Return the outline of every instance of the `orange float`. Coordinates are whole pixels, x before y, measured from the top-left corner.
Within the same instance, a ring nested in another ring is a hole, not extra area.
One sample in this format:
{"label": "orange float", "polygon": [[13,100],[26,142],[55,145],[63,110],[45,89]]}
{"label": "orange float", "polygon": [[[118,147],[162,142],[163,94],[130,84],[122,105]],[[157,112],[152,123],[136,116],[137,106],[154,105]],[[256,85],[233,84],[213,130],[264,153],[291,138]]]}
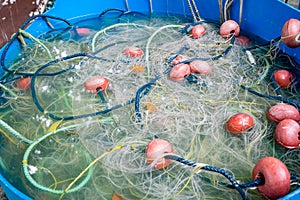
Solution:
{"label": "orange float", "polygon": [[26,90],[30,88],[31,78],[29,77],[24,77],[26,78],[22,78],[17,81],[17,88],[21,90]]}
{"label": "orange float", "polygon": [[253,167],[252,176],[253,180],[259,179],[263,179],[263,184],[258,186],[257,187],[258,191],[263,195],[269,199],[277,199],[284,196],[284,195],[289,194],[288,193],[290,189],[290,174],[287,168],[284,163],[282,163],[279,159],[272,157],[266,157],[261,159],[260,159],[256,164],[254,168]]}
{"label": "orange float", "polygon": [[300,141],[298,138],[300,130],[300,126],[299,125],[295,120],[289,119],[285,119],[281,121],[280,121],[276,127],[275,132],[275,139],[277,143],[284,147],[288,149],[292,149],[299,148],[300,142]]}
{"label": "orange float", "polygon": [[299,112],[296,107],[293,106],[288,104],[283,103],[279,103],[271,107],[267,112],[267,117],[272,121],[277,123],[285,119],[292,119],[298,122],[300,121],[300,116]]}
{"label": "orange float", "polygon": [[209,74],[211,72],[211,68],[209,64],[205,61],[199,60],[195,60],[191,62],[190,61],[189,67],[190,65],[190,69],[192,73],[199,73],[205,75]]}
{"label": "orange float", "polygon": [[233,134],[239,135],[246,131],[252,127],[253,127],[254,123],[254,122],[253,118],[249,115],[245,113],[238,113],[229,118],[229,119],[226,123],[226,127],[227,131]]}
{"label": "orange float", "polygon": [[220,34],[221,36],[226,38],[230,37],[231,33],[234,33],[234,36],[238,36],[240,32],[240,27],[238,23],[233,20],[228,20],[226,21],[221,25],[220,30]]}
{"label": "orange float", "polygon": [[281,34],[282,40],[287,46],[291,48],[295,48],[300,46],[300,41],[299,43],[300,37],[300,20],[292,18],[285,22],[285,23],[282,28],[282,32]]}
{"label": "orange float", "polygon": [[129,47],[125,49],[124,49],[122,53],[128,56],[133,57],[140,57],[144,55],[144,54],[143,50],[137,47],[132,46],[130,47]]}
{"label": "orange float", "polygon": [[291,86],[292,81],[293,77],[292,73],[287,70],[278,70],[274,72],[273,76],[275,81],[278,85],[279,86],[283,88],[287,88]]}
{"label": "orange float", "polygon": [[154,166],[155,169],[162,169],[167,167],[172,161],[173,160],[167,159],[166,160],[163,156],[163,154],[168,153],[174,153],[174,150],[172,146],[168,141],[161,139],[154,139],[147,145],[146,152],[146,158],[148,163],[151,164],[154,160],[158,159]]}
{"label": "orange float", "polygon": [[185,76],[189,76],[191,72],[190,70],[190,66],[187,64],[177,64],[179,65],[175,65],[171,70],[169,74],[169,78],[174,81],[183,81],[185,78]]}
{"label": "orange float", "polygon": [[87,90],[92,92],[93,93],[98,93],[97,89],[100,89],[100,91],[104,91],[108,87],[109,83],[108,79],[104,78],[100,76],[95,76],[91,77],[85,81],[84,86],[86,89]]}
{"label": "orange float", "polygon": [[196,39],[202,37],[206,32],[205,27],[200,24],[195,25],[192,29],[191,32],[191,34],[192,38]]}

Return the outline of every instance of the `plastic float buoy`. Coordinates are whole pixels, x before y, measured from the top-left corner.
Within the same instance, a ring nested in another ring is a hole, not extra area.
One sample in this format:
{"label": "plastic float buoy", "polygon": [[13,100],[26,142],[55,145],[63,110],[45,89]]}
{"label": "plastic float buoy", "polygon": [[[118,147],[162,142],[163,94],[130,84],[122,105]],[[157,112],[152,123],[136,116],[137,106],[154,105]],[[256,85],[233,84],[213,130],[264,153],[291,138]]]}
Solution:
{"label": "plastic float buoy", "polygon": [[199,60],[195,60],[191,62],[190,61],[189,67],[190,65],[190,69],[192,73],[199,73],[205,75],[209,74],[211,72],[211,68],[209,64],[205,61]]}
{"label": "plastic float buoy", "polygon": [[300,130],[300,126],[295,120],[289,119],[285,119],[281,121],[280,121],[276,127],[275,132],[275,139],[277,143],[284,147],[289,149],[293,149],[298,148],[300,144],[300,140],[298,138]]}
{"label": "plastic float buoy", "polygon": [[278,70],[274,72],[273,76],[275,81],[278,85],[279,86],[283,88],[287,88],[291,86],[292,80],[293,78],[292,73],[287,70]]}
{"label": "plastic float buoy", "polygon": [[203,25],[199,24],[196,25],[192,28],[191,33],[192,38],[196,39],[202,37],[206,32],[206,31]]}
{"label": "plastic float buoy", "polygon": [[104,91],[108,87],[109,83],[108,79],[104,78],[100,76],[95,76],[91,77],[85,81],[84,86],[86,89],[87,90],[92,92],[93,93],[98,93],[97,89],[100,89],[100,91]]}
{"label": "plastic float buoy", "polygon": [[168,141],[161,139],[154,139],[147,145],[146,152],[146,158],[148,163],[151,164],[154,160],[158,159],[154,166],[155,169],[162,169],[167,167],[172,161],[169,159],[167,159],[163,158],[163,154],[168,153],[174,153],[174,150],[172,146]]}
{"label": "plastic float buoy", "polygon": [[300,46],[300,20],[292,18],[285,22],[285,23],[282,28],[282,32],[281,34],[282,40],[286,46],[290,47],[291,48],[295,48]]}
{"label": "plastic float buoy", "polygon": [[184,61],[189,59],[190,58],[184,55],[179,55],[175,57],[171,62],[171,64],[172,66]]}
{"label": "plastic float buoy", "polygon": [[227,131],[233,134],[239,135],[240,134],[249,129],[254,125],[254,121],[252,117],[249,115],[245,113],[238,113],[229,118],[229,119],[226,123],[226,127]]}
{"label": "plastic float buoy", "polygon": [[253,180],[259,179],[263,179],[263,183],[264,184],[257,186],[258,191],[263,195],[269,199],[277,199],[284,196],[285,195],[289,192],[290,188],[290,174],[285,164],[278,159],[273,157],[267,157],[260,159],[256,164],[254,168],[253,167],[252,176]]}
{"label": "plastic float buoy", "polygon": [[242,36],[237,36],[235,39],[236,44],[237,44],[244,47],[249,47],[251,43],[250,39],[248,37],[244,36],[240,35]]}
{"label": "plastic float buoy", "polygon": [[124,49],[122,53],[128,56],[133,57],[140,57],[144,55],[144,54],[143,50],[137,47],[131,46],[133,47],[129,47],[125,49]]}
{"label": "plastic float buoy", "polygon": [[191,72],[190,70],[190,66],[187,64],[177,64],[179,65],[175,65],[171,70],[169,74],[169,78],[174,81],[183,81],[185,76],[189,76]]}
{"label": "plastic float buoy", "polygon": [[17,88],[19,88],[21,90],[26,90],[30,88],[31,78],[29,77],[24,77],[26,78],[22,78],[17,81]]}
{"label": "plastic float buoy", "polygon": [[220,29],[220,35],[226,38],[231,36],[229,35],[233,32],[234,32],[234,36],[238,36],[240,32],[240,27],[238,23],[233,20],[229,20],[225,21],[221,26]]}
{"label": "plastic float buoy", "polygon": [[80,37],[86,36],[90,33],[90,29],[88,28],[77,28],[72,32],[71,33],[72,36],[77,36],[75,35],[82,36]]}
{"label": "plastic float buoy", "polygon": [[271,107],[267,112],[267,117],[272,121],[277,123],[285,119],[292,119],[298,122],[300,121],[300,116],[299,112],[296,107],[293,106],[288,104],[283,103],[279,103]]}

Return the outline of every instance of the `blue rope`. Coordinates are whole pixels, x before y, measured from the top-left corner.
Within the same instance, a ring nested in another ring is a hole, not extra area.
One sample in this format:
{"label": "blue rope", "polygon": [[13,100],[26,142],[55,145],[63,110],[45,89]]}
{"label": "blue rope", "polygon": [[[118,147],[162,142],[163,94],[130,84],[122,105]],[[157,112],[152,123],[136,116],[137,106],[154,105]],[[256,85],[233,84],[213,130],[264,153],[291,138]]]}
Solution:
{"label": "blue rope", "polygon": [[[36,93],[35,86],[35,81],[38,76],[56,76],[74,69],[76,67],[73,65],[65,69],[54,72],[48,73],[41,73],[41,71],[50,66],[56,63],[73,58],[80,57],[87,57],[102,60],[108,60],[103,58],[88,54],[84,52],[70,55],[62,58],[53,60],[43,65],[37,69],[34,73],[24,72],[19,72],[11,70],[6,67],[4,62],[6,54],[12,44],[17,38],[20,34],[20,32],[17,32],[8,43],[5,47],[0,59],[0,64],[3,69],[11,74],[17,75],[18,76],[13,78],[4,80],[3,78],[1,79],[2,83],[6,83],[11,82],[24,77],[32,76],[31,84],[31,88],[33,101],[39,111],[46,114],[50,117],[57,120],[70,120],[108,113],[110,111],[135,102],[135,106],[136,116],[139,121],[143,120],[140,111],[140,99],[149,93],[152,87],[155,83],[162,76],[156,76],[153,80],[139,88],[136,93],[136,97],[122,104],[117,105],[98,112],[80,115],[74,116],[69,116],[63,117],[57,116],[52,113],[45,112],[45,109],[41,105],[38,100]],[[41,18],[45,20],[50,27],[52,28],[46,20],[50,19],[61,20],[65,22],[69,26],[67,29],[73,25],[67,21],[61,18],[47,15],[37,15],[32,17],[27,20],[22,24],[21,29],[25,28],[30,22],[37,18]],[[234,44],[234,37],[232,37],[230,46],[226,48],[222,54],[209,58],[196,58],[190,59],[177,64],[185,63],[183,64],[189,63],[195,60],[216,60],[225,55],[229,52],[232,47],[232,44]],[[121,12],[120,16],[130,14],[137,14],[134,12],[127,12],[123,10],[119,9],[109,9],[102,12],[99,16],[100,17],[111,11],[116,11]],[[167,63],[169,64],[179,55],[188,48],[185,46],[179,50],[177,54],[168,59]],[[190,83],[198,83],[196,76],[185,77]],[[102,102],[105,103],[106,101],[101,91],[98,93]],[[112,44],[97,50],[96,54],[112,46]],[[169,66],[164,72],[165,76],[174,66]],[[190,26],[203,23],[204,22],[195,22],[197,23],[190,24]],[[187,25],[186,30],[190,27]],[[7,78],[7,76],[4,77]]]}
{"label": "blue rope", "polygon": [[[216,60],[222,57],[227,55],[231,49],[234,43],[235,39],[232,35],[230,44],[225,50],[222,54],[209,58],[202,58],[198,57],[183,61],[178,63],[174,65],[170,65],[170,64],[175,58],[181,54],[187,49],[188,49],[186,46],[182,47],[174,56],[170,57],[167,61],[167,65],[169,65],[169,67],[162,73],[165,75],[169,73],[172,69],[175,66],[181,64],[187,64],[195,60],[202,60],[206,61],[211,60]],[[143,121],[142,120],[142,116],[140,112],[140,98],[145,95],[148,94],[151,88],[155,81],[162,77],[156,76],[153,80],[146,84],[141,87],[136,93],[135,102],[135,106],[136,116],[139,122]],[[206,84],[204,83],[199,83],[196,77],[192,75],[190,76],[186,76],[185,79],[189,81],[191,83],[196,83],[202,85],[202,86],[206,86]],[[203,23],[201,22],[196,22],[199,23]]]}
{"label": "blue rope", "polygon": [[[3,70],[9,73],[14,73],[17,75],[30,75],[28,74],[20,73],[13,71],[15,70],[10,70],[9,68],[5,66],[5,58],[8,51],[11,46],[17,39],[20,34],[19,30],[18,32],[14,34],[10,40],[9,40],[4,48],[0,58],[0,65]],[[20,27],[20,29],[24,29],[30,22],[37,18],[41,18],[46,21],[47,24],[49,25],[46,20],[48,19],[48,18],[62,21],[66,23],[69,27],[73,25],[68,21],[62,18],[57,17],[48,15],[35,15],[26,20]],[[51,25],[50,28],[52,28]]]}
{"label": "blue rope", "polygon": [[[51,118],[58,120],[71,120],[76,119],[105,114],[111,111],[119,108],[123,106],[123,105],[127,105],[133,102],[132,100],[127,101],[125,104],[120,104],[104,110],[92,113],[73,116],[60,117],[48,112],[45,112],[45,109],[42,107],[37,98],[35,87],[35,82],[36,78],[40,75],[39,72],[52,65],[58,62],[70,59],[77,57],[86,57],[95,58],[95,56],[87,54],[88,53],[79,53],[75,54],[69,55],[68,56],[58,59],[52,61],[40,67],[33,75],[31,81],[31,92],[33,101],[35,105],[38,109],[41,112],[45,114]],[[74,69],[74,66],[72,66],[68,68],[60,71],[61,73]],[[55,73],[51,73],[45,74],[49,76],[54,76],[59,74],[56,71]]]}
{"label": "blue rope", "polygon": [[[213,166],[209,166],[205,165],[200,168],[201,169],[209,171],[218,173],[222,175],[230,181],[231,185],[232,188],[237,189],[241,196],[243,200],[246,200],[247,198],[244,191],[243,191],[241,186],[233,177],[228,171],[222,168],[218,168]],[[175,155],[165,155],[164,158],[173,160],[192,167],[197,167],[198,165],[198,163],[183,158]],[[246,183],[243,187],[248,186]],[[248,185],[250,186],[252,186],[253,183]],[[254,183],[257,184],[257,182]]]}
{"label": "blue rope", "polygon": [[98,94],[102,103],[107,103],[107,102],[100,88],[95,89],[97,90],[97,94]]}
{"label": "blue rope", "polygon": [[197,163],[193,161],[188,160],[178,156],[174,155],[167,155],[165,156],[164,157],[164,158],[173,160],[181,163],[188,166],[195,167],[197,166]]}
{"label": "blue rope", "polygon": [[[247,188],[256,187],[260,185],[263,185],[264,184],[264,180],[262,179],[258,179],[251,181],[247,183],[241,184],[238,185],[242,188]],[[232,184],[230,184],[219,182],[218,184],[222,186],[227,187],[232,189],[236,189],[235,188]]]}
{"label": "blue rope", "polygon": [[[41,71],[50,66],[58,62],[78,57],[84,57],[95,58],[97,59],[99,57],[82,52],[84,53],[80,53],[69,55],[65,57],[51,61],[47,63],[42,66],[33,74],[31,82],[31,92],[33,101],[35,105],[38,109],[39,111],[56,120],[71,120],[105,114],[122,107],[131,104],[137,100],[136,107],[136,112],[138,117],[139,115],[138,119],[141,119],[141,115],[137,114],[141,112],[139,112],[139,102],[142,97],[149,93],[151,86],[161,77],[159,76],[156,77],[148,83],[143,86],[138,90],[136,94],[136,98],[127,101],[123,104],[119,104],[112,107],[97,112],[85,114],[74,116],[69,116],[61,117],[45,111],[46,110],[42,107],[37,98],[35,87],[35,81],[37,77],[42,75],[45,76],[53,76],[66,72],[75,68],[74,66],[65,69],[58,72],[44,74],[40,73]],[[106,102],[104,97],[100,97],[102,101],[102,102]]]}
{"label": "blue rope", "polygon": [[107,9],[100,13],[98,17],[101,18],[102,17],[107,13],[113,11],[122,12],[123,13],[127,11],[121,9],[115,8],[110,8],[108,9]]}
{"label": "blue rope", "polygon": [[300,176],[294,173],[290,173],[290,176],[291,180],[300,180]]}
{"label": "blue rope", "polygon": [[182,30],[181,32],[184,34],[188,34],[189,33],[191,28],[199,24],[203,24],[205,22],[203,21],[198,21],[196,22],[190,23],[185,26]]}
{"label": "blue rope", "polygon": [[18,31],[17,33],[12,36],[12,37],[7,43],[4,47],[3,51],[0,58],[0,65],[3,70],[7,72],[11,73],[15,72],[13,70],[9,70],[5,65],[5,58],[8,51],[10,47],[17,38],[18,37],[20,33]]}
{"label": "blue rope", "polygon": [[161,76],[156,76],[155,78],[148,83],[147,83],[138,89],[136,93],[135,102],[135,110],[136,116],[138,121],[141,122],[142,120],[142,116],[140,112],[140,100],[141,98],[149,93],[152,87],[155,83],[160,77]]}
{"label": "blue rope", "polygon": [[191,74],[188,76],[183,77],[190,83],[199,84],[200,86],[204,86],[205,88],[206,84],[205,82],[200,83],[198,79],[198,77],[193,74]]}
{"label": "blue rope", "polygon": [[[65,22],[68,26],[72,26],[72,24],[67,20],[66,19],[54,16],[42,14],[38,15],[35,15],[27,19],[20,27],[20,29],[24,29],[29,23],[37,18],[41,18],[49,25],[47,21],[48,17],[50,19],[52,19]],[[51,25],[50,28],[52,28]]]}
{"label": "blue rope", "polygon": [[294,102],[286,98],[279,96],[275,96],[263,94],[260,93],[255,91],[252,89],[242,85],[240,87],[245,90],[257,96],[265,98],[274,100],[284,102],[282,103],[286,103],[294,106],[298,108],[299,110],[300,106],[300,103]]}
{"label": "blue rope", "polygon": [[212,60],[213,61],[217,60],[225,56],[229,53],[232,48],[235,41],[235,37],[232,37],[230,43],[230,44],[224,51],[224,52],[218,55],[211,57],[197,57],[182,61],[183,62],[176,63],[179,64],[187,64],[193,61],[197,60],[208,61]]}

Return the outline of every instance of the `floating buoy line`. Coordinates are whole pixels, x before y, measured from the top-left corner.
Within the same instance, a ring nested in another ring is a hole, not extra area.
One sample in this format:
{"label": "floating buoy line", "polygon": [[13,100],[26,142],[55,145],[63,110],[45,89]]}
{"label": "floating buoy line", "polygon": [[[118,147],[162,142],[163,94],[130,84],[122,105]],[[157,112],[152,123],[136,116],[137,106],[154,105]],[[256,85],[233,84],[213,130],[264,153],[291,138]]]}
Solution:
{"label": "floating buoy line", "polygon": [[[125,199],[259,199],[263,198],[278,199],[299,186],[299,137],[300,125],[298,82],[299,66],[286,55],[277,51],[279,43],[289,41],[286,35],[262,44],[242,34],[238,23],[229,19],[220,24],[203,20],[193,1],[189,1],[189,9],[194,9],[193,20],[176,16],[151,16],[119,9],[109,9],[100,14],[94,26],[85,26],[85,22],[80,22],[75,25],[64,19],[46,15],[38,15],[28,19],[6,45],[0,59],[1,66],[4,71],[1,80],[1,166],[3,173],[13,177],[13,183],[21,182],[22,191],[34,198],[77,199],[110,199],[115,196]],[[23,29],[35,19],[43,20],[51,29],[37,38]],[[21,51],[15,60],[9,59],[12,45],[20,45]],[[62,28],[56,28],[51,22],[59,20],[66,25]],[[297,23],[293,20],[282,29]],[[278,173],[270,170],[278,170],[281,176],[272,175]]]}

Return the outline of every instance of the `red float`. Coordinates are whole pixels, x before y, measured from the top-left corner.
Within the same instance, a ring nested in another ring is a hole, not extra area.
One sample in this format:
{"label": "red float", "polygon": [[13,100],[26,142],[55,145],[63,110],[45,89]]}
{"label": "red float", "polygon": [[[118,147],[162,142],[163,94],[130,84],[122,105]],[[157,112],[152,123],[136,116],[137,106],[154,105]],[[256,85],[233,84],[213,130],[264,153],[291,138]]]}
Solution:
{"label": "red float", "polygon": [[239,135],[245,131],[246,131],[251,128],[254,124],[254,120],[253,119],[250,115],[243,113],[238,113],[229,118],[229,119],[226,123],[226,128],[229,132],[234,134]]}
{"label": "red float", "polygon": [[195,60],[191,62],[190,61],[189,67],[190,65],[190,69],[192,73],[199,73],[205,75],[209,74],[211,72],[211,68],[209,64],[205,61],[199,60]]}
{"label": "red float", "polygon": [[21,90],[26,90],[30,88],[31,78],[29,77],[25,77],[27,78],[22,78],[17,81],[17,88]]}
{"label": "red float", "polygon": [[[285,23],[282,28],[281,38],[284,43],[289,47],[291,48],[295,48],[300,46],[299,38],[300,30],[300,20],[292,18],[285,22]],[[298,38],[298,42],[297,40]]]}
{"label": "red float", "polygon": [[300,121],[300,115],[298,109],[293,106],[288,104],[282,103],[272,106],[267,112],[267,117],[272,121],[277,123],[285,119],[292,119],[298,122]]}
{"label": "red float", "polygon": [[171,65],[175,65],[179,63],[189,59],[189,57],[184,55],[179,55],[177,56],[172,60]]}
{"label": "red float", "polygon": [[251,43],[250,39],[248,37],[244,36],[237,36],[235,39],[236,44],[237,44],[244,47],[249,47]]}
{"label": "red float", "polygon": [[[77,29],[73,32],[71,32],[72,36],[78,35],[82,37],[85,36],[86,36],[90,33],[90,29],[88,28],[75,28]],[[76,34],[75,32],[76,30]]]}
{"label": "red float", "polygon": [[229,35],[233,32],[234,32],[234,36],[238,36],[240,32],[240,27],[237,22],[236,22],[232,20],[228,20],[226,21],[221,25],[220,30],[220,34],[221,36],[227,38],[231,36]]}
{"label": "red float", "polygon": [[192,38],[196,39],[202,37],[206,32],[205,28],[201,24],[197,24],[199,25],[196,25],[192,28],[191,33]]}
{"label": "red float", "polygon": [[140,57],[144,55],[144,54],[143,50],[137,47],[131,46],[133,47],[129,47],[125,49],[124,49],[122,53],[128,56],[133,57]]}
{"label": "red float", "polygon": [[148,145],[146,149],[146,158],[148,163],[151,164],[154,160],[158,159],[154,166],[155,169],[162,169],[167,167],[172,161],[173,160],[163,158],[163,154],[168,153],[174,153],[174,150],[172,146],[168,141],[161,139],[153,139]]}
{"label": "red float", "polygon": [[300,144],[300,140],[298,138],[300,130],[300,128],[299,124],[295,121],[291,119],[285,119],[281,121],[280,121],[277,126],[275,130],[275,139],[277,142],[279,144],[284,147],[289,149],[293,149],[298,148]]}
{"label": "red float", "polygon": [[185,76],[189,76],[191,72],[190,70],[190,66],[187,64],[177,64],[179,65],[175,65],[171,70],[169,74],[169,78],[174,81],[183,81]]}
{"label": "red float", "polygon": [[84,86],[86,89],[87,90],[93,92],[91,93],[96,93],[98,92],[97,89],[100,89],[100,91],[103,91],[108,87],[109,83],[108,79],[104,78],[100,76],[94,76],[92,77],[91,77],[85,81]]}
{"label": "red float", "polygon": [[257,187],[258,191],[263,195],[269,199],[277,199],[284,196],[284,195],[289,194],[288,193],[290,189],[290,174],[287,168],[284,163],[283,164],[280,160],[273,157],[266,157],[261,159],[256,163],[256,164],[254,168],[253,167],[252,176],[253,180],[259,179],[263,179],[263,184],[258,186]]}
{"label": "red float", "polygon": [[292,81],[293,77],[292,73],[287,70],[279,70],[275,71],[273,75],[274,77],[274,79],[278,86],[282,87],[283,88],[287,88],[291,86]]}

